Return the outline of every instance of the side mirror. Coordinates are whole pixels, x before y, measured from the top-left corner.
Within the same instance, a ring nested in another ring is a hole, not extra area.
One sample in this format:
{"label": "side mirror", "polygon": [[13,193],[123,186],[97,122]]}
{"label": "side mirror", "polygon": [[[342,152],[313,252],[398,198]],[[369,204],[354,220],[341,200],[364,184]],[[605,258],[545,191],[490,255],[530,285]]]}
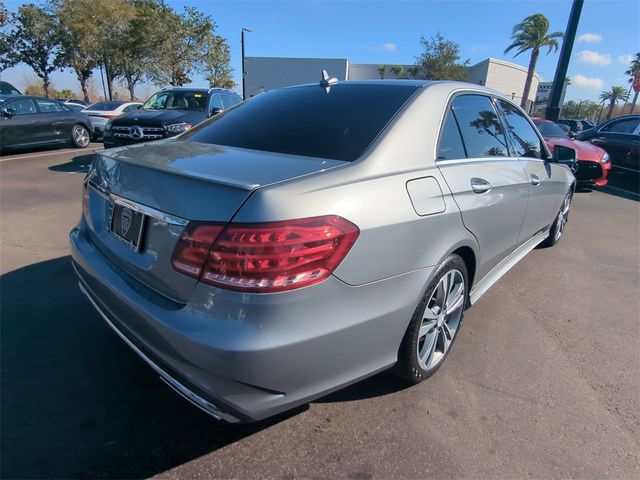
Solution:
{"label": "side mirror", "polygon": [[11,118],[16,115],[16,110],[10,107],[6,107],[1,110],[3,116],[10,119]]}
{"label": "side mirror", "polygon": [[577,169],[577,150],[572,148],[559,145],[555,145],[553,153],[553,162],[556,163],[568,166],[574,174]]}
{"label": "side mirror", "polygon": [[223,109],[218,107],[213,107],[211,110],[209,115],[210,117],[213,116],[217,115],[223,111]]}

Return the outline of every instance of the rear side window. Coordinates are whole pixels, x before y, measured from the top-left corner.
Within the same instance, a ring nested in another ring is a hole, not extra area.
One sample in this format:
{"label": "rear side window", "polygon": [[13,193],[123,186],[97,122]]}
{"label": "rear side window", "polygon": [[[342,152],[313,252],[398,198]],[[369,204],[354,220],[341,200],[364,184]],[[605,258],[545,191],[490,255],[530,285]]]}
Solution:
{"label": "rear side window", "polygon": [[469,158],[478,158],[508,155],[507,141],[500,121],[489,97],[478,95],[463,95],[455,98],[452,103],[452,107],[459,125],[466,149]]}
{"label": "rear side window", "polygon": [[34,99],[41,113],[53,113],[57,112],[64,111],[64,109],[57,101],[53,100],[39,99]]}
{"label": "rear side window", "polygon": [[632,134],[638,126],[640,122],[640,118],[628,118],[612,122],[601,129],[602,132],[621,133]]}
{"label": "rear side window", "polygon": [[462,159],[466,158],[466,154],[458,126],[455,118],[451,109],[449,109],[444,123],[438,147],[438,153],[437,160]]}
{"label": "rear side window", "polygon": [[415,85],[353,84],[344,83],[331,86],[329,91],[318,85],[312,85],[279,89],[256,96],[232,109],[210,119],[182,136],[183,140],[231,146],[288,154],[351,161],[357,160],[403,105],[420,87]]}
{"label": "rear side window", "polygon": [[540,139],[526,117],[513,105],[502,100],[497,100],[503,114],[509,134],[512,140],[512,144],[515,149],[514,154],[519,157],[536,158],[542,158],[542,149]]}

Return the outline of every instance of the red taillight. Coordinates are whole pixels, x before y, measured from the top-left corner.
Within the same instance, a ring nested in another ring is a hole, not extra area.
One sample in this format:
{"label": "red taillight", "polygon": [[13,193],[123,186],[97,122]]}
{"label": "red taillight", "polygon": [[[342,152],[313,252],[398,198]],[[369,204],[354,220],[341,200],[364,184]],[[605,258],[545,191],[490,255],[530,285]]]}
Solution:
{"label": "red taillight", "polygon": [[88,215],[89,211],[89,202],[88,181],[88,177],[84,177],[86,178],[83,180],[82,195],[82,208],[84,216]]}
{"label": "red taillight", "polygon": [[223,225],[215,225],[191,221],[180,236],[172,256],[172,265],[174,269],[181,273],[198,279],[202,273],[203,267],[214,242],[223,229]]}
{"label": "red taillight", "polygon": [[[199,275],[201,281],[224,288],[252,292],[279,292],[307,286],[324,280],[333,272],[354,244],[359,234],[358,227],[338,216],[324,216],[297,220],[254,224],[230,224],[226,227],[190,223],[177,245],[172,262],[175,269],[191,276]],[[183,237],[191,238],[197,236],[200,228],[217,228],[215,243],[205,254],[204,242],[190,254],[189,270],[176,260],[185,257]]]}

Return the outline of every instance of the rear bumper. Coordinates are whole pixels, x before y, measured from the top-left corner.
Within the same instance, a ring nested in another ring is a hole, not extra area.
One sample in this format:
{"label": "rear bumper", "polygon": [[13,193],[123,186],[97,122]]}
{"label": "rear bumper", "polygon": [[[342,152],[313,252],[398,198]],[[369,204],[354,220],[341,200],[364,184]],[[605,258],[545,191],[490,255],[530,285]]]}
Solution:
{"label": "rear bumper", "polygon": [[83,290],[106,321],[172,388],[212,416],[229,421],[256,421],[308,402],[334,390],[392,366],[397,360],[398,347],[432,269],[423,269],[358,287],[351,287],[333,277],[318,285],[280,294],[242,294],[198,284],[188,305],[182,305],[171,302],[123,273],[95,248],[81,227],[72,231],[70,237],[73,262]]}

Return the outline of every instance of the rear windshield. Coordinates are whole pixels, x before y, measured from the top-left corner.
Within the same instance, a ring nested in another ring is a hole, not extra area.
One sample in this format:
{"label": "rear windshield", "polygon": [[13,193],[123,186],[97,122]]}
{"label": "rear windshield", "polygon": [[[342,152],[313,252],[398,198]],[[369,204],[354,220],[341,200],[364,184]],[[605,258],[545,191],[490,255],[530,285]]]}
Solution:
{"label": "rear windshield", "polygon": [[560,126],[554,123],[548,122],[534,122],[536,126],[540,132],[544,137],[555,137],[566,138],[567,136]]}
{"label": "rear windshield", "polygon": [[124,103],[125,102],[101,102],[93,104],[86,108],[86,110],[103,111],[111,111],[116,109]]}
{"label": "rear windshield", "polygon": [[180,137],[189,141],[231,146],[280,153],[349,161],[357,160],[403,105],[420,86],[413,85],[381,85],[343,83],[332,86],[329,92],[319,85],[313,85],[279,89],[262,94],[214,117]]}

